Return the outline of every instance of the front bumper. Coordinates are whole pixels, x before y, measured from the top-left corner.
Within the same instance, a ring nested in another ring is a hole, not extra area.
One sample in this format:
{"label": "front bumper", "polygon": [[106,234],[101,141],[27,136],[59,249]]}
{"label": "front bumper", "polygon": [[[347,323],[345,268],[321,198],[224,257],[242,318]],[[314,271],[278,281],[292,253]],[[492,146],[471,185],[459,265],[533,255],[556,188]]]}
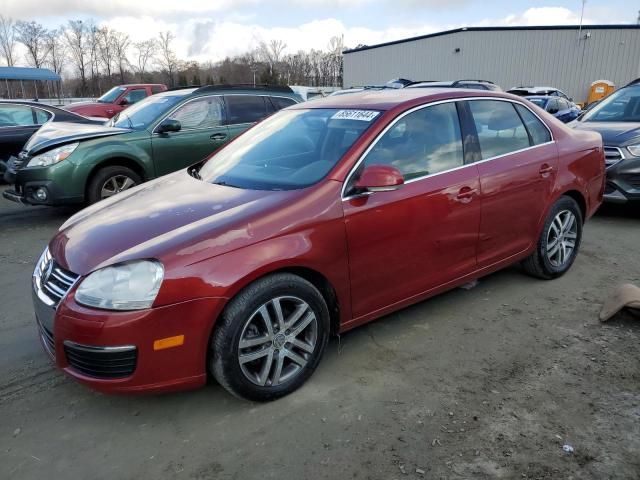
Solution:
{"label": "front bumper", "polygon": [[[82,196],[68,196],[61,186],[51,180],[41,180],[29,181],[21,183],[20,174],[13,189],[8,189],[3,192],[3,197],[8,200],[27,205],[44,205],[48,206],[67,205],[82,203],[84,199]],[[45,199],[39,199],[36,194],[39,190],[45,192]]]}
{"label": "front bumper", "polygon": [[633,157],[626,153],[623,158],[615,163],[607,167],[606,174],[606,182],[604,196],[604,201],[612,203],[626,203],[630,201],[640,201],[640,157]]}
{"label": "front bumper", "polygon": [[[75,303],[73,289],[57,308],[45,304],[34,291],[33,299],[42,345],[57,366],[74,379],[94,389],[108,393],[167,392],[199,387],[206,382],[208,345],[214,322],[221,312],[225,299],[205,298],[140,311],[114,312],[87,308]],[[184,334],[184,343],[176,347],[159,350],[154,350],[154,341],[160,339]]]}

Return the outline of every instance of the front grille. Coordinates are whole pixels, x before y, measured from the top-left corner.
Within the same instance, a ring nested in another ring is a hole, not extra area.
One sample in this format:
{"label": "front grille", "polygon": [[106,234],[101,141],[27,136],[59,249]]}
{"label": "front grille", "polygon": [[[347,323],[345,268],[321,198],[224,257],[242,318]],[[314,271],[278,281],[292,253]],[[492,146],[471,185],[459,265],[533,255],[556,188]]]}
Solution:
{"label": "front grille", "polygon": [[62,268],[52,257],[48,249],[42,255],[34,273],[34,279],[36,282],[36,288],[40,288],[41,293],[45,295],[50,300],[53,307],[57,306],[77,280],[79,276],[69,271]]}
{"label": "front grille", "polygon": [[135,346],[112,347],[97,347],[81,345],[71,342],[65,341],[64,346],[67,362],[73,369],[85,375],[97,378],[110,379],[121,378],[129,376],[135,371],[137,360],[137,350]]}
{"label": "front grille", "polygon": [[605,159],[605,166],[609,167],[619,162],[624,158],[621,149],[617,147],[612,147],[606,146],[604,147]]}

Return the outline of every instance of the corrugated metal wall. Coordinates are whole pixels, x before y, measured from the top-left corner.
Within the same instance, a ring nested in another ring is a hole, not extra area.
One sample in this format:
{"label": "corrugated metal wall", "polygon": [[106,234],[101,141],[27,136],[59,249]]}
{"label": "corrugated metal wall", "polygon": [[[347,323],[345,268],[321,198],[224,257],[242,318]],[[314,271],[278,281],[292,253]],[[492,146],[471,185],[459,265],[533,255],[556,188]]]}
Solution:
{"label": "corrugated metal wall", "polygon": [[[538,85],[553,86],[564,91],[578,101],[586,100],[589,86],[594,80],[607,79],[620,86],[640,76],[640,29],[590,29],[586,26],[578,39],[578,30],[526,30],[464,31],[344,54],[344,87],[359,85],[380,84],[397,77],[421,80],[485,79],[493,81],[505,89],[521,85]],[[461,48],[457,54],[455,48]]]}

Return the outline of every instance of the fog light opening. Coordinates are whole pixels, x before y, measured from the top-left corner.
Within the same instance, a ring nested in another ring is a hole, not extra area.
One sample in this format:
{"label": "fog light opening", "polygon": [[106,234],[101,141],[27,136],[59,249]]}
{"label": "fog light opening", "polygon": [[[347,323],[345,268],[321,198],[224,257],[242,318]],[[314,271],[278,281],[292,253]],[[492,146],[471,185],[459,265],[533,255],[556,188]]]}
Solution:
{"label": "fog light opening", "polygon": [[38,187],[40,188],[37,188],[34,194],[35,199],[39,201],[46,201],[48,197],[48,194],[46,188],[42,187]]}

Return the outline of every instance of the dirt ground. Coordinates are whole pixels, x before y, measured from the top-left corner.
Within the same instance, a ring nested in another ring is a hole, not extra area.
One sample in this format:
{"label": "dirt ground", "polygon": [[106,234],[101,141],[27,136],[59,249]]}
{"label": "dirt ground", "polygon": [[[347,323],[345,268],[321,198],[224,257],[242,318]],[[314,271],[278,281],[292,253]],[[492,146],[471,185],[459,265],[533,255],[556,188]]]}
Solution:
{"label": "dirt ground", "polygon": [[[505,478],[512,479],[640,479],[640,319],[627,314],[610,323],[600,324],[597,318],[601,303],[613,286],[626,281],[640,284],[640,207],[605,207],[586,225],[582,249],[572,270],[562,278],[548,283],[525,276],[515,267],[482,279],[473,290],[456,290],[404,310],[332,340],[318,371],[300,391],[270,404],[253,404],[235,399],[214,383],[197,391],[159,396],[126,397],[101,395],[80,386],[53,369],[37,340],[30,298],[31,268],[48,240],[73,210],[22,207],[0,200],[0,353],[0,479],[79,479],[421,479]],[[565,444],[573,446],[574,453],[562,451]]]}

